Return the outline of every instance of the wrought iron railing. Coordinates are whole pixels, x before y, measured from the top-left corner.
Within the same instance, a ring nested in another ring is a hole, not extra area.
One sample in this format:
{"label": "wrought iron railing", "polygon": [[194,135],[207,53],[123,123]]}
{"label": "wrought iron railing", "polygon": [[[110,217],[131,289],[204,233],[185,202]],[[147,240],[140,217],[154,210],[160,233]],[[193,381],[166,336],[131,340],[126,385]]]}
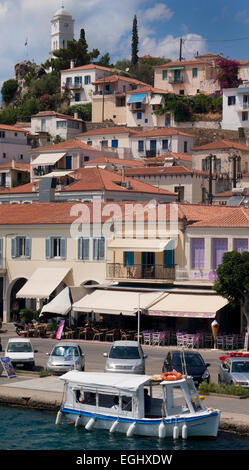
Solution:
{"label": "wrought iron railing", "polygon": [[162,264],[163,265],[154,264],[156,265],[145,265],[137,264],[126,266],[121,263],[107,263],[107,278],[118,279],[150,279],[175,280],[175,267],[166,267]]}

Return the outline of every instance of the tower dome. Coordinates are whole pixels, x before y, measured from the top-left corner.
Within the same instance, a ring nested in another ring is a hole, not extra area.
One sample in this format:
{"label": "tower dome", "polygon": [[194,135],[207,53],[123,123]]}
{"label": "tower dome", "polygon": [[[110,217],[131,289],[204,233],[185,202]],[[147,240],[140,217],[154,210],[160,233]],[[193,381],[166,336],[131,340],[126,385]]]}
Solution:
{"label": "tower dome", "polygon": [[66,16],[72,18],[72,15],[66,10],[65,9],[63,5],[62,4],[61,8],[58,9],[55,13],[53,17],[53,19],[54,19],[59,16]]}

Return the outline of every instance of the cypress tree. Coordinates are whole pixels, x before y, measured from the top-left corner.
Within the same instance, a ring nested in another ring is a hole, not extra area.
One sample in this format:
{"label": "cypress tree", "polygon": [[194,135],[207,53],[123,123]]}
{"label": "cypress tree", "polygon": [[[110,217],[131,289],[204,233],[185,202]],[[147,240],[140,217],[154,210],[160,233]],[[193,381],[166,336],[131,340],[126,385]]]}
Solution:
{"label": "cypress tree", "polygon": [[137,66],[136,65],[138,61],[138,37],[137,22],[137,18],[135,14],[133,21],[132,38],[132,53],[131,62],[133,66]]}

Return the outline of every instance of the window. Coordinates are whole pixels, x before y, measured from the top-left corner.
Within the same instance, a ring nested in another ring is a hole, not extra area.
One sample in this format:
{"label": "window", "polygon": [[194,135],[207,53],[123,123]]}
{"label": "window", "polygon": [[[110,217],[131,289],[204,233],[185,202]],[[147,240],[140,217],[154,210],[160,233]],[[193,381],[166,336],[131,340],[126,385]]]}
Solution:
{"label": "window", "polygon": [[12,258],[18,258],[22,257],[29,258],[31,257],[31,240],[29,237],[17,236],[11,239],[11,254]]}
{"label": "window", "polygon": [[137,119],[140,120],[142,119],[142,113],[141,112],[137,112]]}
{"label": "window", "polygon": [[84,84],[86,85],[91,83],[91,77],[92,76],[88,75],[84,77]]}
{"label": "window", "polygon": [[180,95],[184,95],[184,90],[180,90],[179,93]]}
{"label": "window", "polygon": [[80,93],[75,93],[74,98],[75,102],[79,102],[80,100]]}
{"label": "window", "polygon": [[105,256],[105,240],[102,236],[101,238],[95,238],[93,241],[93,259],[96,260],[104,260]]}
{"label": "window", "polygon": [[63,120],[64,121],[56,121],[56,126],[57,130],[59,128],[66,128],[67,126],[67,121]]}
{"label": "window", "polygon": [[203,238],[193,238],[191,241],[191,255],[192,269],[203,269],[204,267],[204,257],[205,239]]}
{"label": "window", "polygon": [[140,109],[142,105],[142,103],[141,102],[137,102],[136,105],[136,109]]}
{"label": "window", "polygon": [[124,264],[125,266],[129,266],[134,265],[134,252],[130,252],[132,251],[128,252],[124,252]]}
{"label": "window", "polygon": [[126,91],[126,85],[123,85],[122,89],[125,94]]}
{"label": "window", "polygon": [[163,141],[162,139],[162,149],[164,150],[168,150],[168,139],[164,139]]}
{"label": "window", "polygon": [[86,162],[90,160],[90,157],[88,156],[84,156],[83,159],[84,162]]}
{"label": "window", "polygon": [[228,240],[225,238],[216,238],[218,239],[213,239],[213,269],[216,269],[222,262],[222,260],[224,253],[228,251]]}
{"label": "window", "polygon": [[62,259],[66,259],[66,239],[62,237],[47,237],[46,240],[46,258],[49,259],[56,257],[60,257]]}
{"label": "window", "polygon": [[138,152],[143,152],[144,150],[144,141],[140,140],[139,142],[138,140]]}
{"label": "window", "polygon": [[113,139],[112,142],[112,148],[118,148],[118,140],[117,139]]}
{"label": "window", "polygon": [[104,140],[100,141],[101,146],[104,147],[108,147],[108,140]]}
{"label": "window", "polygon": [[192,68],[192,78],[197,78],[198,74],[198,68]]}
{"label": "window", "polygon": [[74,84],[76,85],[80,85],[82,82],[82,77],[75,77],[74,80]]}
{"label": "window", "polygon": [[209,160],[208,161],[205,157],[202,161],[202,171],[209,171],[209,169],[210,165]]}
{"label": "window", "polygon": [[167,80],[168,71],[167,70],[163,70],[162,73],[162,78],[163,80]]}
{"label": "window", "polygon": [[242,114],[242,121],[247,121],[248,119],[248,111],[243,111]]}
{"label": "window", "polygon": [[88,140],[90,141],[87,141],[87,145],[92,146],[92,141]]}
{"label": "window", "polygon": [[0,131],[0,138],[5,138],[5,131]]}
{"label": "window", "polygon": [[72,169],[72,156],[66,156],[66,169]]}
{"label": "window", "polygon": [[248,239],[241,239],[237,238],[239,239],[234,239],[234,243],[233,241],[234,246],[234,250],[235,250],[241,253],[244,251],[248,251]]}
{"label": "window", "polygon": [[184,153],[187,153],[188,149],[188,142],[186,141],[184,141]]}
{"label": "window", "polygon": [[66,80],[66,86],[68,86],[72,85],[72,77],[67,77]]}
{"label": "window", "polygon": [[214,164],[214,171],[217,172],[221,172],[221,159],[215,159]]}
{"label": "window", "polygon": [[236,97],[234,96],[228,96],[228,106],[235,105],[236,99]]}
{"label": "window", "polygon": [[3,153],[3,158],[6,158],[6,153]]}
{"label": "window", "polygon": [[172,239],[172,241],[168,243],[167,247],[168,248],[164,250],[164,267],[169,268],[170,268],[174,267],[175,263],[174,250],[174,242]]}
{"label": "window", "polygon": [[78,259],[81,260],[89,260],[89,252],[90,254],[89,248],[90,244],[90,240],[89,238],[85,238],[82,237],[78,238]]}
{"label": "window", "polygon": [[19,156],[20,160],[23,160],[23,154],[20,154],[20,158]]}

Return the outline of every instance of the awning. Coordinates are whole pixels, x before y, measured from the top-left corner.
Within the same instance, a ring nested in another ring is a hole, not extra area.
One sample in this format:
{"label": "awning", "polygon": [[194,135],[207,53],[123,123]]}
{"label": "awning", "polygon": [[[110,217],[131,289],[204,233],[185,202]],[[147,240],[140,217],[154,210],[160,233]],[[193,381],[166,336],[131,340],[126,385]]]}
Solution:
{"label": "awning", "polygon": [[135,238],[137,239],[131,238],[121,238],[119,239],[118,238],[111,240],[108,244],[109,249],[126,251],[149,252],[161,252],[167,249],[173,249],[174,239],[143,239]]}
{"label": "awning", "polygon": [[44,298],[48,298],[50,295],[64,279],[70,270],[72,268],[38,268],[32,275],[30,279],[26,283],[18,292],[15,297],[22,298],[36,298],[40,299]]}
{"label": "awning", "polygon": [[240,87],[242,88],[237,88],[236,93],[239,94],[249,93],[249,88],[247,87],[248,88],[244,88]]}
{"label": "awning", "polygon": [[170,66],[169,65],[168,70],[180,70],[184,69],[184,66]]}
{"label": "awning", "polygon": [[216,316],[216,312],[228,304],[227,300],[221,296],[210,294],[178,294],[170,293],[164,297],[148,309],[148,314],[155,316],[181,317],[204,318],[213,318]]}
{"label": "awning", "polygon": [[35,165],[35,166],[39,165],[43,166],[42,165],[46,166],[47,165],[53,165],[64,156],[67,154],[64,152],[62,153],[41,153],[38,157],[31,161],[31,165]]}
{"label": "awning", "polygon": [[74,170],[69,170],[67,171],[54,171],[49,173],[42,176],[40,177],[43,178],[48,177],[53,178],[51,177],[59,178],[64,176],[68,176],[67,175],[74,172]]}
{"label": "awning", "polygon": [[134,94],[130,96],[127,103],[129,104],[134,103],[142,102],[144,101],[146,97],[146,93],[142,93],[138,94]]}
{"label": "awning", "polygon": [[94,291],[86,295],[72,306],[73,310],[87,313],[91,312],[103,314],[111,314],[118,315],[120,314],[134,316],[140,305],[140,310],[146,310],[149,305],[150,305],[162,296],[162,292],[152,292],[140,293],[132,291],[124,291],[116,289],[105,290],[95,289]]}
{"label": "awning", "polygon": [[150,103],[152,105],[158,105],[162,104],[163,98],[163,96],[161,95],[155,95],[151,98]]}
{"label": "awning", "polygon": [[51,313],[66,316],[69,312],[71,309],[71,305],[70,292],[69,287],[66,287],[53,299],[48,303],[44,305],[41,311],[41,315],[45,313]]}

